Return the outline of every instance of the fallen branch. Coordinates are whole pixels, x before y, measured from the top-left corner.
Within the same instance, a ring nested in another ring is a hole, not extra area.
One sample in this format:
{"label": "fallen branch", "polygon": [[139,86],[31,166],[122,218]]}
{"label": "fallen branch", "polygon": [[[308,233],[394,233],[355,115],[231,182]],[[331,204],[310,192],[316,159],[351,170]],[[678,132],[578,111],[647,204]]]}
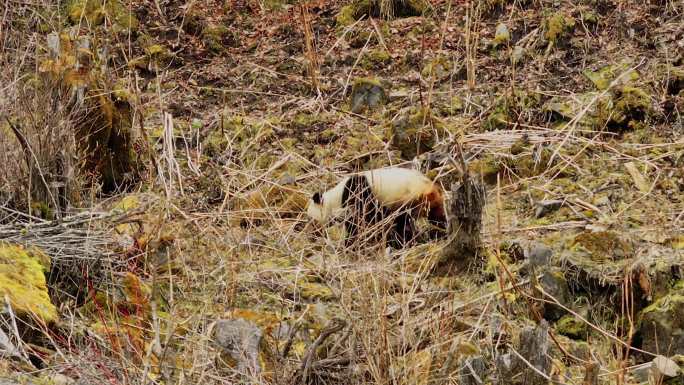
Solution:
{"label": "fallen branch", "polygon": [[321,332],[319,336],[309,348],[305,355],[300,368],[301,376],[301,381],[296,381],[293,383],[306,383],[311,369],[315,353],[320,345],[329,337],[333,334],[338,332],[345,328],[347,324],[344,320],[335,317]]}

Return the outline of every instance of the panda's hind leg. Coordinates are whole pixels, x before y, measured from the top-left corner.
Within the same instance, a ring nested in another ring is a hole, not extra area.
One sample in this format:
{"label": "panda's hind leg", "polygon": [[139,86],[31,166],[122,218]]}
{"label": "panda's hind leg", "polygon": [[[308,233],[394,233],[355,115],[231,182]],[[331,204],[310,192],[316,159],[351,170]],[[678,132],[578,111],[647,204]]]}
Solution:
{"label": "panda's hind leg", "polygon": [[360,231],[360,227],[366,227],[375,224],[381,220],[383,211],[379,202],[374,196],[370,185],[366,177],[362,175],[354,175],[349,178],[345,184],[342,196],[342,206],[347,209],[345,224],[346,235],[345,246],[350,246],[358,240]]}

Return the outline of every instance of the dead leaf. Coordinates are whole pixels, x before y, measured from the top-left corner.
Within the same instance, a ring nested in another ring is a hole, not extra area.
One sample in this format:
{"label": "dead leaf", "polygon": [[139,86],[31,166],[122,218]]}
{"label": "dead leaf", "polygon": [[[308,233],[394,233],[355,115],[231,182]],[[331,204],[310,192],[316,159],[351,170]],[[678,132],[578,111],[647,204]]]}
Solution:
{"label": "dead leaf", "polygon": [[653,364],[652,368],[658,374],[668,377],[673,377],[677,376],[680,369],[676,362],[662,355],[658,355],[652,362]]}
{"label": "dead leaf", "polygon": [[637,188],[643,193],[648,193],[650,190],[650,184],[647,180],[639,170],[634,162],[629,162],[625,164],[625,167],[632,178]]}

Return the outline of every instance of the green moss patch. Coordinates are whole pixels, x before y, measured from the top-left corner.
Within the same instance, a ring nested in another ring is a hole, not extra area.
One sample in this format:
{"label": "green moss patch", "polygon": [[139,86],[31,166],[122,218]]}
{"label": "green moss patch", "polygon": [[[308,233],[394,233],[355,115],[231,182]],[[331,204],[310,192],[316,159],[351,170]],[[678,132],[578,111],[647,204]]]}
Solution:
{"label": "green moss patch", "polygon": [[588,329],[587,324],[579,319],[572,315],[566,315],[557,321],[556,325],[556,329],[560,335],[564,335],[570,338],[577,339],[585,339],[588,333]]}
{"label": "green moss patch", "polygon": [[561,38],[574,29],[575,24],[575,20],[571,17],[560,12],[558,12],[551,15],[544,20],[544,36],[549,43],[557,44]]}
{"label": "green moss patch", "polygon": [[55,321],[58,317],[56,307],[52,304],[48,294],[45,276],[45,272],[49,271],[51,258],[39,250],[35,249],[30,250],[18,245],[0,243],[0,293],[3,297],[7,295],[14,311],[21,317],[34,316],[47,323]]}
{"label": "green moss patch", "polygon": [[67,3],[67,12],[69,20],[74,24],[78,24],[84,22],[94,26],[102,24],[106,18],[110,20],[115,29],[134,31],[138,28],[139,22],[135,16],[119,1],[115,0],[111,0],[104,2],[93,0],[73,0]]}

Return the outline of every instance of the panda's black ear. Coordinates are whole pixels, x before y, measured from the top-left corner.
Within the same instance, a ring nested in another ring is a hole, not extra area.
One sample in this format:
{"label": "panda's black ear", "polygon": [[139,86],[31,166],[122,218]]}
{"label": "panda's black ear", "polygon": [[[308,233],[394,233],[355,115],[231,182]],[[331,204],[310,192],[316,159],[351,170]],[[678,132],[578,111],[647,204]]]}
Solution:
{"label": "panda's black ear", "polygon": [[322,202],[321,196],[320,192],[315,192],[312,198],[312,199],[315,204],[321,204]]}

